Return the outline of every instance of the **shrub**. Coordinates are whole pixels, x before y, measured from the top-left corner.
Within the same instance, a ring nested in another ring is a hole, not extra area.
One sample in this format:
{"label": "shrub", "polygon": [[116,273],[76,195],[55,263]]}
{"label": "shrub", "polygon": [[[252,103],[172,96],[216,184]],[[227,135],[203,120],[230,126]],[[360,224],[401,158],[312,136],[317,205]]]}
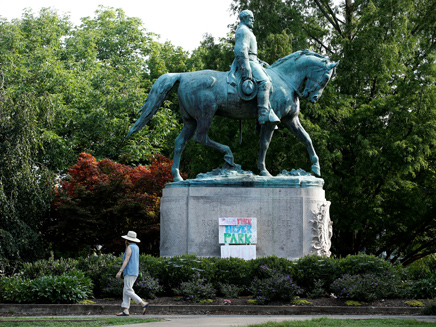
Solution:
{"label": "shrub", "polygon": [[155,278],[151,277],[151,275],[147,272],[146,272],[142,274],[142,277],[139,277],[138,283],[135,287],[136,291],[137,294],[144,298],[151,299],[152,299],[156,298],[156,294],[162,293],[163,289],[163,287],[159,284],[159,280]]}
{"label": "shrub", "polygon": [[345,301],[345,305],[350,306],[361,306],[367,303],[355,301],[349,300],[347,301]]}
{"label": "shrub", "polygon": [[[316,255],[311,255],[309,256],[305,256],[292,263],[294,270],[293,278],[298,285],[303,288],[305,295],[314,294],[320,290],[315,291],[315,287],[319,287],[320,281],[327,286],[331,284],[336,279],[343,274],[338,274],[338,269],[336,261],[334,259],[325,257],[320,257]],[[316,281],[319,284],[315,285]]]}
{"label": "shrub", "polygon": [[83,272],[79,271],[71,271],[59,276],[46,276],[35,279],[32,283],[32,292],[35,297],[36,295],[36,302],[41,303],[76,303],[86,299],[92,295],[93,284],[90,278],[85,276]]}
{"label": "shrub", "polygon": [[88,252],[100,245],[105,253],[116,252],[122,243],[118,238],[114,240],[114,235],[121,235],[126,230],[136,230],[146,245],[142,250],[158,255],[158,247],[160,198],[163,186],[172,179],[171,174],[171,161],[158,153],[150,157],[151,165],[147,168],[143,166],[131,167],[106,159],[99,161],[89,153],[81,153],[76,164],[68,169],[68,176],[60,181],[55,191],[55,196],[52,202],[50,223],[42,228],[47,238],[56,243],[57,250],[63,253],[71,253],[76,255],[84,251]]}
{"label": "shrub", "polygon": [[201,278],[200,274],[196,273],[189,282],[182,282],[178,288],[173,291],[178,295],[182,295],[183,299],[191,301],[196,302],[207,299],[214,298],[216,294],[216,290],[214,289],[212,284],[208,282],[205,278]]}
{"label": "shrub", "polygon": [[94,287],[93,292],[96,297],[101,297],[102,289],[105,285],[105,278],[109,267],[110,267],[117,261],[117,257],[111,254],[103,254],[98,256],[94,255],[80,258],[77,263],[77,268],[85,273],[86,276],[90,277],[93,282]]}
{"label": "shrub", "polygon": [[430,301],[426,303],[424,308],[421,310],[422,314],[427,315],[436,315],[436,301]]}
{"label": "shrub", "polygon": [[227,298],[238,298],[244,289],[244,287],[239,286],[232,284],[223,283],[219,283],[219,290],[221,294],[222,295]]}
{"label": "shrub", "polygon": [[378,257],[371,255],[360,254],[358,255],[350,255],[345,258],[340,259],[338,262],[338,266],[341,275],[345,274],[354,275],[375,274],[373,275],[398,275],[397,268],[393,266],[390,262]]}
{"label": "shrub", "polygon": [[77,260],[69,258],[65,259],[55,259],[52,252],[50,258],[45,260],[39,260],[32,263],[28,262],[23,264],[21,272],[22,276],[29,279],[35,279],[39,277],[51,275],[52,276],[59,276],[65,273],[77,268]]}
{"label": "shrub", "polygon": [[86,299],[92,295],[92,280],[79,271],[70,271],[58,276],[45,276],[37,278],[33,280],[27,279],[20,276],[2,279],[0,288],[2,301],[7,302],[32,303],[47,303],[51,304],[60,303],[76,303]]}
{"label": "shrub", "polygon": [[421,301],[415,300],[411,300],[413,301],[406,301],[405,304],[411,307],[424,307],[424,305]]}
{"label": "shrub", "polygon": [[237,285],[242,288],[243,294],[250,285],[250,281],[253,280],[253,270],[250,265],[253,260],[249,261],[244,260],[239,258],[235,258],[234,257],[221,259],[222,258],[209,258],[214,268],[214,275],[210,277],[210,280],[217,282],[216,287],[219,288],[218,282],[226,284]]}
{"label": "shrub", "polygon": [[264,278],[264,273],[260,267],[262,266],[266,266],[274,270],[284,272],[282,273],[293,275],[294,271],[294,268],[291,261],[285,258],[281,258],[274,255],[270,256],[262,257],[246,262],[250,270],[252,279],[257,278]]}
{"label": "shrub", "polygon": [[104,280],[106,280],[106,284],[102,287],[101,293],[102,297],[106,298],[119,297],[123,294],[124,283],[123,279],[116,279],[116,278],[112,276],[113,277],[108,277]]}
{"label": "shrub", "polygon": [[323,280],[319,279],[314,281],[314,285],[312,289],[310,291],[306,291],[306,296],[309,298],[317,298],[328,295],[328,294],[325,289],[325,284]]}
{"label": "shrub", "polygon": [[407,285],[406,294],[407,297],[416,298],[436,298],[436,272],[428,274],[425,278],[420,279],[408,281]]}
{"label": "shrub", "polygon": [[256,301],[256,303],[263,304],[273,301],[291,301],[295,299],[296,295],[300,294],[301,290],[300,287],[295,284],[290,276],[282,273],[282,272],[271,269],[267,266],[263,264],[260,268],[267,277],[262,279],[256,278],[253,281],[249,289],[251,295]]}
{"label": "shrub", "polygon": [[20,276],[13,277],[4,277],[0,279],[0,302],[11,303],[33,302],[28,300],[31,299],[31,280],[23,278]]}
{"label": "shrub", "polygon": [[391,279],[390,276],[380,276],[371,274],[357,275],[350,275],[346,274],[332,283],[331,288],[335,295],[341,298],[343,298],[360,301],[371,301],[384,298],[390,298],[398,296],[397,284],[401,283],[399,279]]}

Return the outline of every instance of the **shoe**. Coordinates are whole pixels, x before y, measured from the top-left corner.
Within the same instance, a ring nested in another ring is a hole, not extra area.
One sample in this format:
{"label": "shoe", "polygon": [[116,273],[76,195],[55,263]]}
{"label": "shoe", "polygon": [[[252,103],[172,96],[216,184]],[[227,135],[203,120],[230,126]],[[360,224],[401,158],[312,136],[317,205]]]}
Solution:
{"label": "shoe", "polygon": [[129,314],[127,314],[123,311],[124,312],[121,312],[115,315],[118,316],[129,316]]}
{"label": "shoe", "polygon": [[146,302],[145,306],[143,306],[143,310],[142,313],[144,316],[146,312],[149,305],[150,304]]}

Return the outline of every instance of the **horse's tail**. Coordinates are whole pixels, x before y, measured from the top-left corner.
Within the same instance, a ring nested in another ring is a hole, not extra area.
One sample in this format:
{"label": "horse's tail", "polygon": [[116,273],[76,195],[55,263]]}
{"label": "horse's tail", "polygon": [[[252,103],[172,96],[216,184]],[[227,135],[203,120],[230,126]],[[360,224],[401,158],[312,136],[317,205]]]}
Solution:
{"label": "horse's tail", "polygon": [[145,102],[141,108],[138,113],[143,112],[139,118],[134,125],[129,131],[126,137],[128,137],[135,132],[139,130],[150,121],[150,119],[154,116],[173,87],[179,80],[181,76],[181,74],[168,73],[161,76],[157,79],[152,88]]}

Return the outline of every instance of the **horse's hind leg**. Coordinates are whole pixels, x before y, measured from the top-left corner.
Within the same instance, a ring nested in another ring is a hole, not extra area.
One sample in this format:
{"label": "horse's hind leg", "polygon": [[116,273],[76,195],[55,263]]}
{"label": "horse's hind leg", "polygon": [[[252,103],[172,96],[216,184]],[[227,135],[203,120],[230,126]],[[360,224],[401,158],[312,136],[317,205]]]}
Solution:
{"label": "horse's hind leg", "polygon": [[309,155],[312,165],[311,169],[314,174],[318,176],[321,176],[319,161],[318,155],[317,156],[310,137],[301,124],[297,115],[295,117],[287,121],[286,125],[291,132],[305,145]]}
{"label": "horse's hind leg", "polygon": [[271,176],[271,175],[266,168],[265,164],[266,154],[270,144],[274,130],[275,126],[274,126],[270,124],[263,124],[261,125],[260,146],[259,156],[257,166],[258,170],[259,169],[261,177],[262,176]]}
{"label": "horse's hind leg", "polygon": [[229,146],[221,144],[215,141],[211,140],[207,134],[208,129],[209,130],[212,120],[212,118],[208,119],[202,119],[197,121],[197,132],[194,138],[194,141],[201,144],[206,145],[213,148],[218,150],[224,154],[224,159],[227,164],[232,167],[235,166],[233,154]]}
{"label": "horse's hind leg", "polygon": [[175,145],[173,162],[171,170],[173,177],[173,182],[183,181],[183,178],[181,177],[179,169],[181,156],[187,142],[193,135],[195,131],[196,127],[196,120],[185,120],[181,133],[178,136],[175,141]]}

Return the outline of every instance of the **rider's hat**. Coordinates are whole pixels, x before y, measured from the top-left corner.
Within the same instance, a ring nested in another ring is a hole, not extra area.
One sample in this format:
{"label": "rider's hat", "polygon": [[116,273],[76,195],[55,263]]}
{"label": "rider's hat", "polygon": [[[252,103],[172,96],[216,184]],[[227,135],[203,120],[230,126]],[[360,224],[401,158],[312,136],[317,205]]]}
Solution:
{"label": "rider's hat", "polygon": [[241,79],[238,85],[238,93],[241,99],[247,101],[249,101],[255,98],[257,94],[258,90],[258,85],[254,80],[250,79],[244,79],[246,80]]}

